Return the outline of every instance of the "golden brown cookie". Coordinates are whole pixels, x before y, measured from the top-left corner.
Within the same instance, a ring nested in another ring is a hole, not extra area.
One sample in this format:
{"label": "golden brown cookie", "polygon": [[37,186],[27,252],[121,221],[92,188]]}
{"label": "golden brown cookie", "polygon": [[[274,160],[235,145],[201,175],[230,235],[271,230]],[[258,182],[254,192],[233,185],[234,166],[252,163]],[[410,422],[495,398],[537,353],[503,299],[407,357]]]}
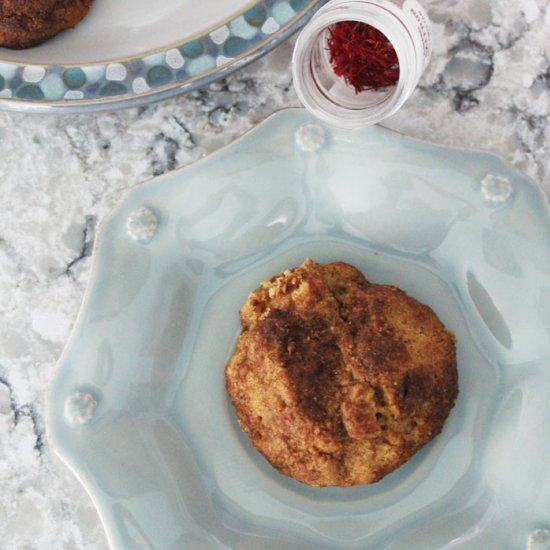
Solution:
{"label": "golden brown cookie", "polygon": [[0,0],[0,46],[16,49],[27,48],[39,44],[63,31],[76,25],[88,12],[94,0]]}
{"label": "golden brown cookie", "polygon": [[356,268],[344,263],[318,264],[308,261],[302,265],[266,281],[249,296],[240,313],[243,330],[225,372],[227,388],[241,426],[257,449],[280,472],[312,486],[346,486],[376,482],[405,462],[418,450],[440,432],[458,394],[455,342],[433,311],[394,286],[370,284]]}

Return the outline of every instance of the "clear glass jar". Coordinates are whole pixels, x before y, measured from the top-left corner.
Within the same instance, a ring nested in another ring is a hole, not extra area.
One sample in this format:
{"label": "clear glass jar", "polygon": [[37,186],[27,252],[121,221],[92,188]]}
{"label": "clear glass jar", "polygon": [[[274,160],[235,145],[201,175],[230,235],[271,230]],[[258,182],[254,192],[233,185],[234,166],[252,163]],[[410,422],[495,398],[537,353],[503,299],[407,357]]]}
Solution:
{"label": "clear glass jar", "polygon": [[[298,37],[293,54],[293,73],[295,89],[303,105],[316,116],[329,124],[349,128],[374,124],[388,117],[397,111],[414,91],[431,55],[431,37],[429,19],[417,0],[330,0],[312,18]],[[358,93],[341,78],[335,74],[330,64],[328,46],[329,26],[342,21],[357,21],[367,23],[382,32],[394,47],[399,62],[399,78],[395,86],[377,90],[366,90]]]}

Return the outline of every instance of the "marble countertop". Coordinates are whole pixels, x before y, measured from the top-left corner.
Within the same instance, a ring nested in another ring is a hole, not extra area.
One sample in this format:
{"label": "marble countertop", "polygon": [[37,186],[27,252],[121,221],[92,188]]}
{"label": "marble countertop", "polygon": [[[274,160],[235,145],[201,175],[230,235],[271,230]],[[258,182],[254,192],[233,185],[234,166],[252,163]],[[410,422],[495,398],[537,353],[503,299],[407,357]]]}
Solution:
{"label": "marble countertop", "polygon": [[[108,547],[98,516],[86,492],[50,448],[44,429],[45,390],[78,312],[90,272],[92,247],[98,223],[128,189],[146,179],[182,167],[225,145],[279,108],[298,105],[289,68],[292,40],[258,62],[207,88],[150,106],[100,114],[44,115],[0,112],[0,368],[0,546],[4,549],[104,549]],[[424,3],[434,24],[434,55],[417,91],[400,112],[384,125],[430,142],[488,150],[497,153],[529,176],[550,196],[550,2],[546,0],[463,0],[431,0]]]}

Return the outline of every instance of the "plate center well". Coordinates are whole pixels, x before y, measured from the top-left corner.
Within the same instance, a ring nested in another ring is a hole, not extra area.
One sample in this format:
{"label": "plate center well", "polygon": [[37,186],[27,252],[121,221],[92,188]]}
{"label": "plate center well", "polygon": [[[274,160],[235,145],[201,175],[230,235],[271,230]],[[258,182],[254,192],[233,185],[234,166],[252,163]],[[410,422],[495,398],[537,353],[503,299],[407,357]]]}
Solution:
{"label": "plate center well", "polygon": [[[229,279],[221,280],[205,306],[190,362],[182,379],[172,407],[172,413],[200,468],[203,481],[212,493],[212,512],[233,530],[265,535],[274,531],[308,534],[308,540],[316,544],[341,544],[353,546],[357,541],[375,543],[389,528],[394,532],[405,528],[410,514],[434,513],[441,504],[451,501],[458,507],[466,499],[480,498],[484,487],[473,455],[483,453],[483,443],[476,431],[488,421],[495,385],[495,371],[477,351],[453,295],[440,279],[423,266],[335,240],[321,239],[304,243],[288,241],[286,251],[273,254],[263,262],[244,267]],[[414,456],[412,460],[376,484],[347,488],[312,488],[278,474],[252,446],[239,427],[225,389],[224,367],[233,350],[239,330],[238,310],[247,296],[264,278],[299,264],[308,256],[318,262],[345,261],[356,266],[373,282],[397,284],[411,295],[431,306],[458,339],[460,397],[441,434]]]}

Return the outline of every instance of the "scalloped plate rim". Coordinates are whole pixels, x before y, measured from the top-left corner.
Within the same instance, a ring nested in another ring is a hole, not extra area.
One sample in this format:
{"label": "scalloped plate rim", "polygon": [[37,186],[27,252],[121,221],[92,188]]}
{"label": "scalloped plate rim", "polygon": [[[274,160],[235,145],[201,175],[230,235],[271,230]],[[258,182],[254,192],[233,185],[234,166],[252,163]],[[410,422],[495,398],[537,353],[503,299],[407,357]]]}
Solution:
{"label": "scalloped plate rim", "polygon": [[[91,255],[92,261],[90,272],[79,310],[67,341],[53,371],[46,393],[45,417],[46,435],[51,447],[62,461],[79,481],[85,489],[95,506],[108,538],[111,547],[115,548],[113,541],[109,537],[111,531],[107,527],[99,502],[96,497],[95,490],[88,482],[85,476],[80,474],[76,466],[63,452],[62,445],[57,440],[55,424],[56,420],[52,414],[52,406],[50,402],[50,397],[52,390],[63,371],[64,356],[68,350],[74,346],[78,339],[76,335],[83,321],[84,315],[87,309],[91,291],[95,284],[99,260],[99,250],[102,245],[106,226],[126,204],[133,194],[148,186],[155,185],[162,185],[163,181],[185,175],[186,170],[194,166],[206,162],[227,150],[231,149],[236,143],[246,139],[272,120],[287,113],[298,112],[306,112],[301,107],[284,108],[274,112],[259,123],[246,131],[232,142],[225,145],[203,158],[197,159],[190,163],[173,171],[157,176],[153,176],[133,186],[123,194],[99,223]],[[378,130],[399,136],[404,141],[416,142],[437,150],[454,150],[483,155],[497,160],[505,165],[520,177],[523,185],[528,185],[538,194],[545,217],[545,221],[550,232],[550,208],[547,198],[538,184],[517,169],[499,155],[491,151],[460,146],[433,144],[427,140],[405,135],[398,131],[383,126],[377,125]]]}

